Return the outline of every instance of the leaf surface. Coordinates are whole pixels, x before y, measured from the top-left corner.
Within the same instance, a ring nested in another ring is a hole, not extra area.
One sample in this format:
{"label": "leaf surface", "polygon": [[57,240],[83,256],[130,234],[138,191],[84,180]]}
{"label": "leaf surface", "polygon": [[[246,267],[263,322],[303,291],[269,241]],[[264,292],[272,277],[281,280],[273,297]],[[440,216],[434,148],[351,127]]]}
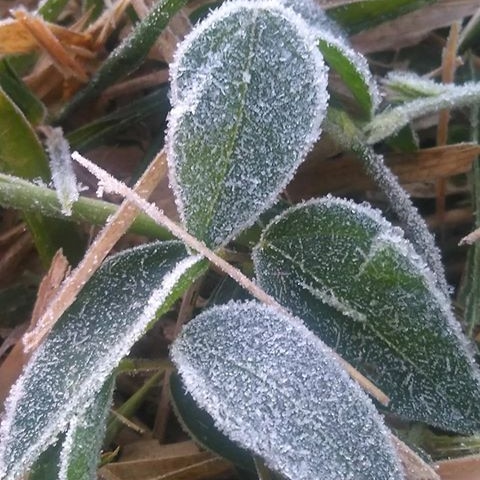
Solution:
{"label": "leaf surface", "polygon": [[340,77],[349,89],[362,108],[367,117],[371,116],[379,104],[380,100],[378,89],[369,69],[368,64],[365,58],[353,49],[340,37],[335,37],[329,32],[319,32],[319,48],[323,55],[327,63]]}
{"label": "leaf surface", "polygon": [[100,454],[106,427],[106,421],[112,402],[112,396],[115,383],[115,376],[111,375],[106,381],[99,392],[88,403],[87,407],[72,418],[63,442],[59,460],[59,473],[58,480],[97,480],[97,467],[100,460]]}
{"label": "leaf surface", "polygon": [[403,479],[387,430],[368,397],[344,371],[329,349],[298,320],[255,302],[233,303],[207,310],[187,325],[172,347],[172,356],[187,389],[201,408],[205,409],[213,418],[217,427],[241,446],[262,457],[271,468],[288,478],[299,480],[321,479],[326,480],[354,478],[360,480]]}
{"label": "leaf surface", "polygon": [[167,144],[170,172],[179,211],[188,231],[211,247],[221,246],[255,221],[259,214],[273,204],[278,194],[287,183],[319,134],[327,103],[326,70],[309,26],[295,13],[271,2],[253,2],[239,1],[227,3],[215,11],[195,29],[180,46],[171,72],[173,109],[170,115]]}
{"label": "leaf surface", "polygon": [[151,244],[126,251],[110,259],[98,270],[79,295],[77,299],[55,325],[51,333],[35,353],[22,375],[13,387],[5,405],[5,416],[0,428],[0,479],[14,479],[22,475],[48,445],[54,442],[57,435],[65,430],[74,417],[82,412],[94,394],[98,392],[112,371],[157,314],[164,312],[204,268],[204,262],[199,262],[199,257],[189,256],[180,242],[165,242]]}
{"label": "leaf surface", "polygon": [[391,398],[391,410],[412,419],[422,421],[441,428],[463,432],[471,432],[480,429],[480,377],[459,327],[452,314],[449,301],[436,286],[434,276],[404,237],[400,229],[392,227],[378,212],[365,205],[357,205],[352,202],[327,197],[291,209],[272,222],[266,230],[254,253],[255,270],[259,284],[293,313],[303,319],[318,336],[375,383]]}

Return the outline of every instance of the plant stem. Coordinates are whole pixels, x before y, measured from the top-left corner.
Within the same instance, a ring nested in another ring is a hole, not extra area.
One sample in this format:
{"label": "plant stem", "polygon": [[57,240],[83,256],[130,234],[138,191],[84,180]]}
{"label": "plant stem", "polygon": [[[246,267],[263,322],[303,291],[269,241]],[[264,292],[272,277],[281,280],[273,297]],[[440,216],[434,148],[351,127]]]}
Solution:
{"label": "plant stem", "polygon": [[[16,209],[28,213],[38,213],[47,217],[52,217],[79,223],[84,222],[93,225],[104,225],[110,216],[116,212],[118,205],[98,199],[82,197],[72,205],[72,215],[67,217],[63,214],[55,191],[44,186],[40,186],[18,177],[0,173],[0,203],[3,207]],[[129,232],[165,240],[172,239],[172,235],[154,222],[144,214],[140,214],[130,227]]]}

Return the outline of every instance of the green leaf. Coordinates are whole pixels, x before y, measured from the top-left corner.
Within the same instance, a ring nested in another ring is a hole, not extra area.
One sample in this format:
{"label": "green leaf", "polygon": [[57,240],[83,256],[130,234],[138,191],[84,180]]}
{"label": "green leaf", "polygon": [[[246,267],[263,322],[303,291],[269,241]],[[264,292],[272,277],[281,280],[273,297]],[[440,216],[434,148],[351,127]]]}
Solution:
{"label": "green leaf", "polygon": [[387,109],[375,116],[365,128],[368,143],[374,144],[394,134],[411,121],[422,116],[438,112],[442,109],[465,107],[480,103],[480,82],[469,82],[460,86],[452,84],[440,85],[432,81],[426,80],[412,74],[395,76],[397,89],[399,89],[398,79],[403,78],[404,90],[415,91],[419,94],[430,95],[425,97],[420,97],[395,107]]}
{"label": "green leaf", "polygon": [[187,392],[183,383],[179,375],[175,373],[170,379],[170,389],[172,405],[176,415],[184,430],[200,445],[226,459],[241,468],[254,473],[256,470],[252,456],[250,453],[233,442],[215,427],[214,419],[204,410],[198,407],[190,393]]}
{"label": "green leaf", "polygon": [[62,448],[62,443],[64,439],[63,433],[56,442],[55,444],[51,445],[41,454],[32,467],[29,475],[28,480],[35,480],[58,479],[60,462],[60,456]]}
{"label": "green leaf", "polygon": [[319,33],[319,48],[329,66],[338,73],[340,77],[352,93],[362,108],[365,114],[369,117],[373,114],[380,102],[380,98],[377,86],[372,76],[365,58],[360,54],[354,50],[340,37],[335,37],[328,32]]}
{"label": "green leaf", "polygon": [[[48,159],[33,129],[23,114],[0,87],[0,130],[1,134],[0,149],[0,169],[9,173],[29,179],[35,179],[48,182],[50,178]],[[82,243],[77,234],[68,223],[53,219],[47,219],[36,213],[29,213],[24,215],[25,220],[31,232],[40,255],[44,263],[48,265],[52,257],[58,249],[63,247],[65,252],[71,263],[76,263],[79,257]]]}
{"label": "green leaf", "polygon": [[390,397],[392,410],[411,419],[422,421],[444,429],[470,433],[480,428],[480,376],[466,342],[452,313],[448,298],[436,287],[433,275],[403,236],[401,230],[392,226],[370,207],[343,200],[327,197],[291,209],[270,223],[254,253],[254,264],[260,286],[306,323],[319,337],[376,384]]}
{"label": "green leaf", "polygon": [[135,26],[133,31],[109,56],[91,79],[85,88],[76,94],[61,114],[62,119],[66,117],[82,103],[98,95],[106,88],[138,69],[170,20],[185,4],[187,0],[162,0],[157,3],[143,20]]}
{"label": "green leaf", "polygon": [[55,22],[60,14],[64,9],[68,3],[68,0],[47,0],[42,2],[38,9],[38,14],[42,16],[46,21],[51,22]]}
{"label": "green leaf", "polygon": [[48,159],[36,134],[24,115],[21,111],[14,103],[4,90],[0,88],[0,130],[2,134],[0,145],[0,167],[5,171],[25,178],[34,179],[39,179],[48,182],[50,178],[50,174],[48,164]]}
{"label": "green leaf", "polygon": [[30,123],[37,125],[44,121],[46,113],[46,109],[43,103],[38,99],[18,76],[5,58],[0,61],[0,86],[4,91],[20,109]]}
{"label": "green leaf", "polygon": [[319,51],[313,48],[315,40],[309,27],[298,15],[280,5],[275,6],[270,2],[240,2],[227,2],[196,27],[178,49],[175,62],[171,69],[173,110],[170,114],[167,147],[171,177],[181,217],[189,232],[211,247],[222,245],[255,221],[259,214],[273,204],[277,196],[290,179],[319,134],[327,102],[326,71]]}
{"label": "green leaf", "polygon": [[70,422],[62,447],[60,456],[58,480],[97,480],[96,472],[99,461],[105,431],[106,421],[112,401],[112,396],[115,384],[115,376],[111,375],[106,381],[99,392],[91,399],[83,410],[74,416]]}
{"label": "green leaf", "polygon": [[232,303],[206,311],[188,324],[173,345],[171,352],[185,386],[199,406],[212,416],[217,427],[239,445],[262,457],[269,467],[290,479],[301,480],[316,478],[331,480],[342,478],[395,480],[403,477],[391,443],[389,433],[368,397],[343,369],[331,351],[297,319],[255,302]]}
{"label": "green leaf", "polygon": [[284,5],[290,7],[304,19],[314,31],[318,39],[319,48],[327,64],[336,71],[357,100],[369,119],[380,102],[378,89],[370,71],[365,57],[351,48],[345,35],[336,23],[332,21],[318,4],[313,0],[281,0]]}
{"label": "green leaf", "polygon": [[339,144],[344,146],[356,154],[362,162],[366,171],[386,197],[400,222],[407,238],[412,242],[417,252],[425,261],[434,274],[438,286],[446,296],[449,296],[449,288],[447,282],[440,252],[436,245],[435,240],[430,232],[426,223],[412,202],[409,196],[399,183],[397,179],[385,164],[383,156],[375,153],[372,147],[366,143],[362,133],[345,112],[330,107],[325,125],[326,130]]}
{"label": "green leaf", "polygon": [[151,244],[126,251],[110,259],[100,268],[86,285],[73,304],[58,321],[48,337],[35,353],[11,391],[5,405],[5,416],[0,428],[0,479],[15,479],[22,475],[48,445],[54,442],[56,436],[65,429],[75,416],[81,413],[84,407],[99,390],[123,356],[127,354],[133,344],[143,333],[155,316],[165,312],[206,266],[198,257],[189,256],[182,244],[177,241]]}
{"label": "green leaf", "polygon": [[357,2],[352,2],[329,10],[328,14],[351,34],[367,29],[371,28],[381,23],[388,21],[434,2],[436,0],[397,0],[393,1],[377,0],[365,0]]}

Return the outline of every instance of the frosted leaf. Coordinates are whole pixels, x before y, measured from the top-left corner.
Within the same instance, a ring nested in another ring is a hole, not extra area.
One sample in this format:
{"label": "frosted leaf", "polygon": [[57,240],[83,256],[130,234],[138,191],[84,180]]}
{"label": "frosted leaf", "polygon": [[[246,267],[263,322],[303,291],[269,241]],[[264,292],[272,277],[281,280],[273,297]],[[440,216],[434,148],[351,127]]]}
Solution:
{"label": "frosted leaf", "polygon": [[390,407],[395,413],[448,430],[471,432],[480,429],[480,377],[466,342],[452,313],[448,299],[436,286],[434,276],[403,236],[401,230],[392,226],[370,207],[329,197],[292,208],[278,217],[268,226],[254,252],[255,270],[259,284],[282,304],[299,317],[326,343],[333,348],[384,391],[391,399]]}
{"label": "frosted leaf", "polygon": [[297,319],[280,314],[272,308],[253,302],[231,303],[204,312],[187,325],[172,347],[171,354],[187,389],[201,408],[205,409],[213,418],[217,427],[238,444],[262,457],[270,467],[288,478],[298,480],[380,479],[400,480],[403,476],[390,441],[389,433],[369,398],[342,368],[330,350]]}
{"label": "frosted leaf", "polygon": [[[424,79],[419,79],[418,84],[419,91],[429,92],[429,97],[418,98],[395,107],[387,109],[374,117],[370,123],[366,125],[365,129],[368,143],[373,144],[378,142],[396,133],[411,121],[426,115],[438,112],[443,109],[448,109],[468,106],[480,102],[480,83],[476,82],[470,82],[460,86],[452,84],[444,85],[440,88],[435,88],[435,83]],[[414,84],[412,75],[407,77],[409,88],[413,88]],[[434,94],[436,90],[439,94]]]}
{"label": "frosted leaf", "polygon": [[71,419],[67,433],[63,442],[60,456],[58,480],[97,480],[96,470],[100,459],[100,453],[105,432],[106,422],[112,401],[112,397],[115,381],[113,374],[105,383],[100,391],[94,398],[89,401],[86,408],[84,408]]}
{"label": "frosted leaf", "polygon": [[364,56],[354,50],[348,43],[347,38],[338,25],[326,15],[320,6],[313,0],[303,0],[299,1],[287,0],[281,0],[284,5],[289,7],[304,18],[314,31],[318,40],[319,48],[329,66],[340,75],[343,81],[350,90],[368,116],[372,115],[380,102],[380,97],[377,85],[372,76],[367,62]]}
{"label": "frosted leaf", "polygon": [[396,71],[390,71],[382,83],[388,93],[388,97],[390,101],[399,102],[416,99],[420,97],[427,97],[443,95],[449,88],[449,84],[439,83],[429,79],[410,72]]}
{"label": "frosted leaf", "polygon": [[0,480],[17,479],[28,469],[42,451],[48,447],[98,391],[121,359],[144,332],[150,321],[158,314],[166,310],[204,267],[198,256],[189,256],[181,242],[156,242],[151,244],[129,250],[113,257],[104,263],[82,290],[77,299],[58,321],[47,338],[34,354],[21,376],[12,388],[5,405],[5,414],[0,429]]}
{"label": "frosted leaf", "polygon": [[64,136],[61,128],[48,128],[44,127],[43,130],[46,136],[46,145],[50,161],[50,167],[52,175],[53,184],[64,215],[70,216],[72,212],[71,208],[74,202],[78,200],[79,194],[76,177],[73,168],[69,145]]}
{"label": "frosted leaf", "polygon": [[329,108],[328,121],[325,122],[325,128],[332,137],[341,145],[357,154],[363,163],[368,174],[387,198],[391,207],[401,223],[406,236],[412,243],[417,252],[425,261],[434,274],[438,286],[447,297],[450,293],[440,253],[433,236],[430,232],[426,223],[412,202],[406,191],[402,187],[395,176],[385,164],[383,156],[375,153],[372,147],[364,143],[362,134],[346,113],[334,108]]}
{"label": "frosted leaf", "polygon": [[170,379],[169,385],[170,389],[170,398],[174,412],[183,429],[193,440],[204,448],[215,453],[231,462],[242,469],[255,473],[256,469],[251,453],[242,448],[232,441],[215,427],[213,418],[204,410],[197,405],[192,397],[185,389],[185,387],[179,375],[175,373]]}
{"label": "frosted leaf", "polygon": [[218,246],[225,243],[247,226],[253,223],[260,213],[273,204],[278,194],[288,182],[320,133],[320,125],[324,116],[328,99],[326,71],[320,52],[315,48],[315,38],[307,24],[291,10],[271,1],[250,2],[239,1],[225,3],[197,26],[179,47],[175,62],[171,67],[172,109],[169,119],[167,146],[171,180],[181,217],[189,232],[210,246]]}

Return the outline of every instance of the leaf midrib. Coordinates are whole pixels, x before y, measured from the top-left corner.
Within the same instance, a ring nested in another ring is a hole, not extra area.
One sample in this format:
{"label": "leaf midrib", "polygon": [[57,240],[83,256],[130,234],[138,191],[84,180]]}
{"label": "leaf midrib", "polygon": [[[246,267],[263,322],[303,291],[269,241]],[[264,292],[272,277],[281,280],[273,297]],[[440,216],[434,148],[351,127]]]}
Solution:
{"label": "leaf midrib", "polygon": [[[412,366],[414,370],[427,380],[427,383],[431,385],[432,383],[429,379],[429,375],[420,367],[411,360],[401,349],[394,345],[379,332],[368,322],[363,325],[373,332],[374,336],[378,338],[400,356],[404,361]],[[323,284],[314,274],[309,271],[300,263],[296,261],[285,252],[277,248],[271,243],[267,246],[280,255],[286,260],[289,261],[313,281],[323,286]],[[445,387],[441,386],[441,391],[445,399],[455,398],[450,395],[446,392]],[[437,391],[439,385],[438,382],[435,386]],[[339,312],[345,315],[340,309]],[[267,248],[266,244],[263,248]],[[317,299],[323,303],[321,299]]]}
{"label": "leaf midrib", "polygon": [[[204,239],[212,224],[217,205],[221,196],[225,190],[225,179],[232,163],[232,157],[236,147],[238,139],[238,133],[245,117],[245,106],[249,83],[243,81],[239,87],[240,91],[239,107],[236,116],[236,121],[232,129],[232,134],[230,140],[227,144],[226,153],[224,157],[225,161],[222,165],[223,168],[219,168],[222,181],[217,182],[217,188],[212,196],[212,200],[209,204],[208,212],[206,216],[205,226],[202,237]],[[248,47],[248,53],[246,57],[246,63],[241,72],[250,71],[253,58],[253,52],[257,35],[257,29],[258,11],[254,10],[254,14],[251,29],[251,38]]]}

